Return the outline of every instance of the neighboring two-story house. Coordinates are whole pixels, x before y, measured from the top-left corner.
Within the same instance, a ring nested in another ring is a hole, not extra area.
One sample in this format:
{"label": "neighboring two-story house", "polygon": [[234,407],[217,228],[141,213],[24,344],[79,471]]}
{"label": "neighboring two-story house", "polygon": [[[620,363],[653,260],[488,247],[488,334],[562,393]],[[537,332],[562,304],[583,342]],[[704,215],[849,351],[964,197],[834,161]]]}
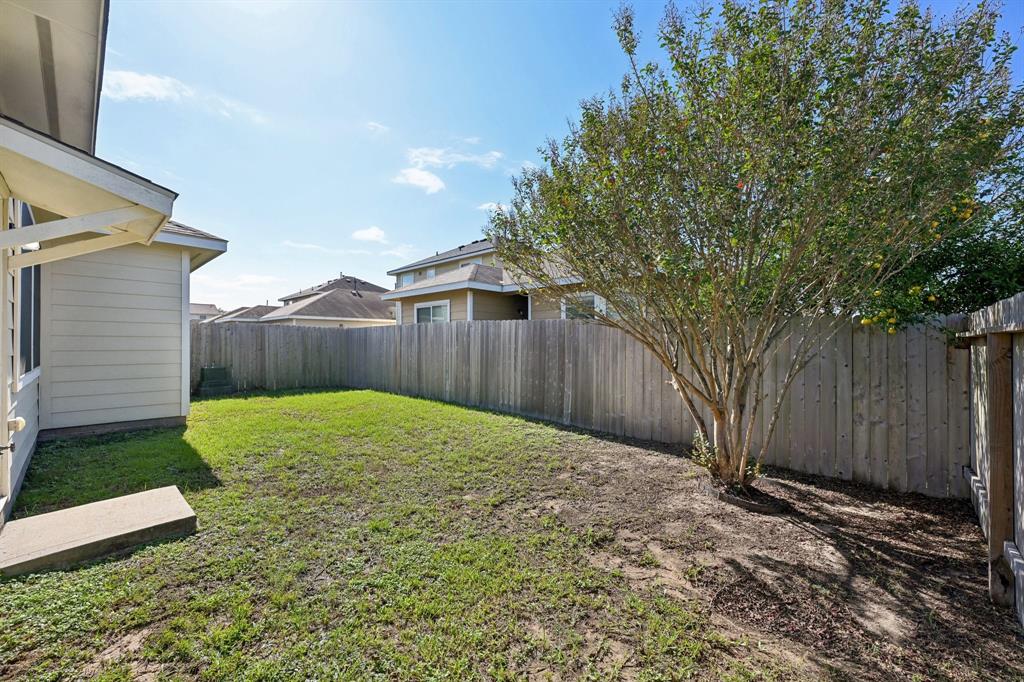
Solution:
{"label": "neighboring two-story house", "polygon": [[470,320],[561,319],[586,316],[577,310],[602,309],[604,302],[598,297],[581,290],[578,306],[544,295],[543,291],[515,282],[504,267],[493,243],[487,239],[481,239],[392,270],[387,274],[395,277],[396,289],[382,295],[383,299],[396,302],[396,324],[408,324]]}

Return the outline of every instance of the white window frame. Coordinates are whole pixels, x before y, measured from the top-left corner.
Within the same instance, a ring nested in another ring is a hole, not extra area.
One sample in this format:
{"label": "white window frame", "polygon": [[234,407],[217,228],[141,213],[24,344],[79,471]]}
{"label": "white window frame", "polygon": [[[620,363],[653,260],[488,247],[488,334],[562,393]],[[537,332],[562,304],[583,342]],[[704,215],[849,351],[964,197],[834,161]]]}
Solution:
{"label": "white window frame", "polygon": [[[399,288],[413,284],[415,280],[414,273],[409,272],[407,273],[401,273],[399,276]],[[405,279],[408,278],[408,281]]]}
{"label": "white window frame", "polygon": [[[594,307],[595,311],[601,314],[607,314],[607,301],[602,297],[590,291],[583,291],[576,295],[580,297],[593,296],[594,298]],[[561,313],[560,316],[563,320],[567,319],[567,306],[564,297],[560,302]]]}
{"label": "white window frame", "polygon": [[430,308],[440,306],[445,306],[445,322],[451,322],[451,304],[449,299],[445,299],[443,300],[431,301],[427,302],[417,303],[414,306],[413,324],[420,324],[418,317],[418,310],[422,308]]}
{"label": "white window frame", "polygon": [[433,267],[431,267],[426,269],[425,273],[425,277],[428,279],[433,279],[436,275],[436,269]]}

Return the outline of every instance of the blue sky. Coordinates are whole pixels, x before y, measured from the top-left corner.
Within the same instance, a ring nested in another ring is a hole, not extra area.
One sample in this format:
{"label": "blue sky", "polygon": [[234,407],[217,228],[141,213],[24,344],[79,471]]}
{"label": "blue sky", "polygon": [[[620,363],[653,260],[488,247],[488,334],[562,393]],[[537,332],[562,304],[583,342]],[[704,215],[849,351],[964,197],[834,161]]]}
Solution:
{"label": "blue sky", "polygon": [[[98,154],[179,192],[174,218],[231,240],[226,254],[192,274],[192,300],[231,307],[261,303],[345,273],[390,287],[389,269],[481,236],[489,203],[509,200],[512,174],[540,160],[536,150],[548,136],[561,137],[580,100],[617,85],[627,65],[609,25],[617,2],[388,4],[239,2],[113,2],[110,12],[103,99],[100,110]],[[657,56],[654,34],[664,3],[637,3],[636,7],[646,57]],[[1003,27],[1018,35],[1024,14],[1018,2],[1009,2]],[[936,2],[940,13],[956,3]]]}

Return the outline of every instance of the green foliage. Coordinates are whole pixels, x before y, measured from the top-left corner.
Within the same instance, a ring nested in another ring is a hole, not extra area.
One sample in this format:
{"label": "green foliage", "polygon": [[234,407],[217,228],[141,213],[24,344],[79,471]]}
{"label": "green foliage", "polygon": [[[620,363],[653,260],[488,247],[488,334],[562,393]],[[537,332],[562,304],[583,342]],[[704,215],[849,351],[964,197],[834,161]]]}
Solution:
{"label": "green foliage", "polygon": [[882,286],[874,301],[862,309],[862,324],[882,324],[895,330],[906,324],[931,320],[937,315],[967,314],[1024,290],[1024,196],[1021,170],[1015,163],[1005,178],[999,178],[1006,184],[997,203],[985,206],[968,197],[952,207],[935,226],[937,243]]}
{"label": "green foliage", "polygon": [[[832,319],[860,313],[894,328],[903,317],[952,304],[941,289],[957,282],[935,272],[952,258],[958,245],[975,245],[983,223],[1006,213],[1015,186],[1004,177],[1021,150],[1023,93],[1010,84],[1011,41],[995,33],[997,10],[987,1],[941,24],[912,1],[891,10],[888,0],[783,1],[724,1],[717,13],[705,8],[686,16],[669,6],[657,35],[666,57],[664,65],[637,63],[632,11],[625,7],[616,18],[616,32],[632,67],[617,92],[582,102],[579,120],[564,139],[541,150],[548,168],[527,170],[516,180],[510,208],[494,213],[489,229],[504,260],[521,281],[543,286],[552,297],[568,298],[581,286],[607,300],[611,313],[594,315],[638,339],[664,363],[691,413],[715,448],[723,477],[742,484],[751,445],[743,426],[761,409],[760,397],[748,404],[749,389],[771,358],[768,351],[796,318]],[[1012,286],[1013,272],[991,272],[989,291]],[[794,372],[806,361],[807,342],[793,342]],[[714,416],[714,424],[703,424],[701,404]],[[763,408],[774,415],[785,394],[780,390],[777,403]],[[694,377],[677,370],[683,361],[694,369]],[[961,285],[958,305],[972,299]]]}

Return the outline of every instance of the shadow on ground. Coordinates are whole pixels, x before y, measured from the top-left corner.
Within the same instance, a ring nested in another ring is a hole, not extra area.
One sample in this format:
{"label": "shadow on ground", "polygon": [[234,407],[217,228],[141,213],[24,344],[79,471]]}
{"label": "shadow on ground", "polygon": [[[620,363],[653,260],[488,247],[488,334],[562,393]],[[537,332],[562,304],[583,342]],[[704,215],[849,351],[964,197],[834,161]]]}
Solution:
{"label": "shadow on ground", "polygon": [[712,496],[707,473],[681,454],[681,448],[607,437],[587,438],[575,447],[571,492],[562,484],[551,487],[537,513],[554,513],[561,522],[580,529],[608,527],[616,540],[593,555],[595,565],[620,571],[626,580],[704,603],[710,615],[758,644],[810,666],[814,677],[841,680],[927,679],[931,680],[1024,679],[1024,639],[1011,611],[988,603],[984,540],[969,502],[879,491],[859,484],[773,470],[756,485],[788,510],[780,515],[761,515],[721,502]]}
{"label": "shadow on ground", "polygon": [[185,427],[170,428],[55,441],[40,444],[30,464],[13,516],[23,517],[175,484],[184,493],[219,486],[220,481],[196,450],[184,439]]}

